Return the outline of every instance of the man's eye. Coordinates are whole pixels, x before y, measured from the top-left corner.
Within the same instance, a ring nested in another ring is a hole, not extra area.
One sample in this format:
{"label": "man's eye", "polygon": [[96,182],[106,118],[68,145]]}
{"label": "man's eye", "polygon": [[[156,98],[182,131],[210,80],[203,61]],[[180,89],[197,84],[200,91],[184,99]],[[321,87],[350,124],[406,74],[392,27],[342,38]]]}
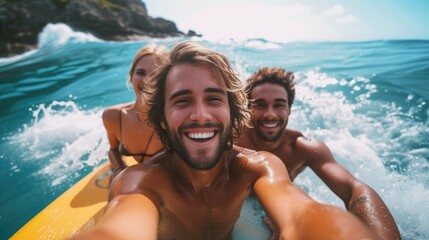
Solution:
{"label": "man's eye", "polygon": [[218,97],[210,97],[206,100],[209,102],[215,102],[222,101],[222,99]]}
{"label": "man's eye", "polygon": [[177,105],[182,105],[186,104],[190,102],[188,99],[179,99],[175,101],[174,104]]}

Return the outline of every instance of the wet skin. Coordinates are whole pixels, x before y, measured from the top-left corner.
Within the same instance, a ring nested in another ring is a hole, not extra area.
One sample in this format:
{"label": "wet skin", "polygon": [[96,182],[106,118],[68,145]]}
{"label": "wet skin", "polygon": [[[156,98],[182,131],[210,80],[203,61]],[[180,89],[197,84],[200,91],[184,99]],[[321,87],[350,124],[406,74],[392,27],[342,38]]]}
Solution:
{"label": "wet skin", "polygon": [[349,171],[335,161],[330,150],[323,142],[313,139],[306,138],[303,134],[295,130],[286,128],[290,112],[288,104],[288,93],[283,87],[277,84],[269,83],[264,83],[254,87],[251,93],[251,104],[252,114],[251,121],[253,126],[239,139],[236,142],[237,145],[259,151],[268,151],[279,157],[287,167],[289,175],[292,181],[307,167],[310,167],[318,176],[336,195],[342,199],[347,209],[358,217],[378,234],[381,239],[401,239],[400,234],[396,224],[392,216],[384,202],[374,190],[354,177]]}
{"label": "wet skin", "polygon": [[317,203],[290,182],[287,171],[282,161],[273,154],[266,152],[258,152],[238,147],[223,151],[223,135],[228,133],[230,126],[230,116],[229,105],[223,82],[216,79],[210,65],[183,63],[173,66],[167,76],[165,96],[165,126],[174,135],[175,149],[181,149],[182,153],[174,152],[161,154],[153,159],[128,168],[119,174],[112,184],[110,202],[104,216],[92,231],[81,235],[75,239],[101,239],[107,237],[122,239],[230,239],[233,227],[239,216],[241,207],[252,187],[265,210],[279,228],[280,236],[290,239],[328,239],[332,237],[346,239],[374,238],[368,229],[350,214],[338,208]]}
{"label": "wet skin", "polygon": [[[115,183],[112,193],[112,197],[126,193],[134,193],[134,189],[128,190],[128,182],[133,182],[137,189],[144,189],[152,194],[146,194],[150,199],[159,204],[157,208],[159,212],[158,239],[230,239],[232,228],[239,216],[241,206],[248,194],[252,183],[252,176],[241,173],[242,159],[236,156],[240,152],[236,150],[224,151],[225,140],[229,134],[230,118],[227,94],[222,84],[214,76],[209,66],[184,64],[173,67],[169,73],[167,79],[165,111],[166,121],[165,126],[169,131],[175,143],[173,147],[177,154],[165,153],[149,162],[126,170]],[[140,173],[137,178],[132,177],[134,172]]]}

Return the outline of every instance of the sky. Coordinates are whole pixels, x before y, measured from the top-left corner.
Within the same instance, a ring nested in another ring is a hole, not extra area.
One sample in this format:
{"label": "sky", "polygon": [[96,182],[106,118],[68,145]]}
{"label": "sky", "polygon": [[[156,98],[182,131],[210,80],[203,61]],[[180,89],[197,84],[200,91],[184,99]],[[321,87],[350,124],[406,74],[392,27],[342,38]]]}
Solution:
{"label": "sky", "polygon": [[263,38],[267,40],[277,42],[300,41],[356,41],[402,39],[424,39],[429,40],[429,0],[315,0],[142,0],[146,5],[150,17],[161,17],[175,22],[179,30],[186,33],[191,29],[203,35],[208,39],[229,39],[242,40],[252,38]]}

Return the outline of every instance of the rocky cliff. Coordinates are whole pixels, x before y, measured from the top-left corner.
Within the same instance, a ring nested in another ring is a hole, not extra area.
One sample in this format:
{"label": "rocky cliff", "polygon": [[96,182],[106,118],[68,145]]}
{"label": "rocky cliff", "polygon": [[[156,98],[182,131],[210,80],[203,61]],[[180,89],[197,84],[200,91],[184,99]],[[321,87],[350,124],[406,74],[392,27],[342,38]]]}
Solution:
{"label": "rocky cliff", "polygon": [[[161,18],[153,18],[148,15],[145,4],[140,0],[0,0],[0,57],[11,56],[24,52],[37,47],[37,41],[38,35],[47,23],[64,23],[71,27],[75,31],[87,32],[101,39],[117,41],[134,39],[138,36],[161,37],[184,35],[177,28],[175,23]],[[198,35],[194,32],[189,30],[188,35]]]}

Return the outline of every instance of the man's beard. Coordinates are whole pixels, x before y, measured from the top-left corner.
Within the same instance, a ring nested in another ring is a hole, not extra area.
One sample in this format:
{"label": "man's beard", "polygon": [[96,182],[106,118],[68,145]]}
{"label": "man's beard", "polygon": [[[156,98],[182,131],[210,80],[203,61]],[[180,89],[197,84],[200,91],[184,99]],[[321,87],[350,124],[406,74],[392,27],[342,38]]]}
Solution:
{"label": "man's beard", "polygon": [[[178,132],[174,132],[168,127],[169,136],[168,136],[170,144],[175,153],[177,153],[184,161],[187,165],[194,169],[201,170],[208,170],[213,168],[217,163],[220,159],[223,153],[228,147],[228,142],[231,136],[230,124],[226,129],[219,123],[207,123],[203,125],[193,123],[191,124],[183,125],[179,127]],[[218,133],[221,137],[217,149],[213,155],[214,156],[205,156],[206,149],[199,149],[196,154],[201,157],[192,158],[189,152],[185,147],[183,142],[179,135],[179,134],[185,137],[183,132],[193,128],[214,128],[218,129]]]}
{"label": "man's beard", "polygon": [[280,127],[274,135],[268,135],[260,128],[262,128],[260,124],[261,121],[257,121],[255,125],[254,123],[254,128],[257,135],[260,138],[264,141],[269,142],[274,142],[278,140],[279,140],[286,128],[287,124],[287,120],[285,121],[281,121],[280,123]]}

